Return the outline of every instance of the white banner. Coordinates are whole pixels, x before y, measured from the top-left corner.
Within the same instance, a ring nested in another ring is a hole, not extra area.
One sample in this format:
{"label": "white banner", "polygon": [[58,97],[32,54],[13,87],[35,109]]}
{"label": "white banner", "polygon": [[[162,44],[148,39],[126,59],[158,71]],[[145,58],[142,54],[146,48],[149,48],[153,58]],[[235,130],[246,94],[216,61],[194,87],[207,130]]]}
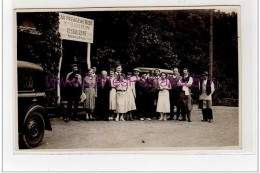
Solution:
{"label": "white banner", "polygon": [[59,30],[61,37],[61,39],[71,40],[75,41],[84,42],[93,43],[93,36],[94,20],[89,19],[72,15],[61,13],[59,13]]}

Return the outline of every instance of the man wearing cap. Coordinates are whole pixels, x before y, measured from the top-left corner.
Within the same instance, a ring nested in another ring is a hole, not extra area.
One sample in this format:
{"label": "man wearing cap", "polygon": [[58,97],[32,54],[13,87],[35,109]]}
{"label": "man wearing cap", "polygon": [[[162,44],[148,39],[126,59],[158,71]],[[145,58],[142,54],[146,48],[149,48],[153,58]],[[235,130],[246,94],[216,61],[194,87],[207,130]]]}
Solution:
{"label": "man wearing cap", "polygon": [[67,110],[67,114],[64,120],[67,122],[69,121],[69,117],[71,117],[72,105],[73,103],[74,105],[73,115],[72,119],[78,121],[79,119],[77,115],[78,106],[80,98],[81,92],[82,92],[81,87],[82,82],[81,75],[76,72],[78,72],[78,68],[76,64],[73,64],[72,67],[72,72],[68,73],[66,77],[66,87],[68,87],[68,101]]}
{"label": "man wearing cap", "polygon": [[133,78],[137,81],[140,79],[139,74],[140,74],[140,70],[138,68],[134,68],[133,71]]}
{"label": "man wearing cap", "polygon": [[192,85],[193,81],[192,77],[189,76],[189,73],[187,68],[184,68],[183,71],[183,75],[181,79],[180,81],[179,79],[179,83],[178,85],[182,87],[182,90],[180,91],[181,111],[182,117],[181,121],[186,121],[186,115],[188,119],[188,122],[191,122],[191,118],[190,120],[191,114],[191,92],[190,88]]}
{"label": "man wearing cap", "polygon": [[214,93],[215,87],[214,89],[214,84],[212,80],[213,79],[209,79],[208,73],[206,70],[202,75],[202,79],[201,79],[199,87],[201,94],[199,98],[200,102],[199,107],[200,108],[202,109],[203,119],[202,121],[208,122],[212,122],[213,118],[212,107],[212,94]]}

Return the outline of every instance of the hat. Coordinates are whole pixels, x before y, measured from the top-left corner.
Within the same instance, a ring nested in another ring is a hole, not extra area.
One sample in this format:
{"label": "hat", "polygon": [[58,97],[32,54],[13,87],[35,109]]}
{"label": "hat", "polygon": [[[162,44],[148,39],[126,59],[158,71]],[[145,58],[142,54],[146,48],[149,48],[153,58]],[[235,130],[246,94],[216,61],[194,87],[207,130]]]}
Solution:
{"label": "hat", "polygon": [[137,71],[139,72],[141,71],[137,68],[134,68],[133,71]]}
{"label": "hat", "polygon": [[145,74],[147,75],[147,72],[140,72],[141,77],[144,73]]}
{"label": "hat", "polygon": [[161,72],[159,68],[157,68],[153,71],[156,72],[154,71],[159,71],[159,74]]}
{"label": "hat", "polygon": [[122,70],[122,66],[120,65],[119,65],[115,68],[117,69],[121,68]]}
{"label": "hat", "polygon": [[208,74],[207,70],[206,72],[205,70],[202,74],[202,75],[207,76]]}

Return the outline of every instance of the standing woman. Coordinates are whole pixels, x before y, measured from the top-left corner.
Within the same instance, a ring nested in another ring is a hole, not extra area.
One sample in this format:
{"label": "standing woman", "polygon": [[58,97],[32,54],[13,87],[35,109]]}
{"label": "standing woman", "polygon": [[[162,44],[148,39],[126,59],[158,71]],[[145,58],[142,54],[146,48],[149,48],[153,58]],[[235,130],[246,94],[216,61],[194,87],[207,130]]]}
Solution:
{"label": "standing woman", "polygon": [[170,101],[169,90],[171,89],[170,82],[166,77],[166,75],[163,71],[161,74],[161,78],[159,80],[159,92],[157,104],[157,109],[156,111],[160,113],[160,121],[162,120],[166,121],[167,119],[167,113],[170,113]]}
{"label": "standing woman", "polygon": [[83,90],[86,95],[86,100],[84,102],[84,108],[86,112],[86,120],[92,120],[94,119],[92,115],[93,115],[95,108],[95,102],[97,94],[96,80],[93,74],[93,69],[89,69],[88,72],[88,76],[87,74],[83,81]]}
{"label": "standing woman", "polygon": [[[134,110],[136,110],[135,98],[136,98],[135,84],[134,80],[135,81],[133,77],[131,72],[128,72],[127,75],[127,79],[128,83],[127,88],[127,108],[128,114],[129,120],[133,121],[132,112]],[[128,118],[127,119],[128,121]]]}
{"label": "standing woman", "polygon": [[112,69],[110,72],[110,76],[109,76],[111,88],[109,98],[109,109],[111,112],[111,116],[110,114],[109,120],[112,120],[114,116],[114,114],[116,111],[116,85],[115,87],[116,82],[115,73]]}
{"label": "standing woman", "polygon": [[[127,79],[120,73],[119,73],[117,78],[116,91],[116,110],[117,114],[116,121],[122,120],[120,121],[125,121],[124,119],[124,115],[126,114],[128,110],[127,109],[127,96],[128,96],[126,91],[127,89]],[[120,115],[121,113],[121,117]]]}

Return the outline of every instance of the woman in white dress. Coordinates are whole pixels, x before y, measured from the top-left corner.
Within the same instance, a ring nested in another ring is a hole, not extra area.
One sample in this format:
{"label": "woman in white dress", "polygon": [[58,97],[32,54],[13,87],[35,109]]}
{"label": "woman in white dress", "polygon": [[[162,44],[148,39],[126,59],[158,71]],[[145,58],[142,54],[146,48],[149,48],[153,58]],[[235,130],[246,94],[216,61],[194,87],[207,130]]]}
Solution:
{"label": "woman in white dress", "polygon": [[124,115],[126,114],[128,110],[127,109],[127,96],[128,96],[126,91],[127,89],[127,79],[123,77],[124,76],[120,73],[119,73],[117,78],[116,87],[116,110],[117,114],[116,121],[122,120],[120,121],[125,121],[124,119]]}
{"label": "woman in white dress", "polygon": [[115,73],[112,69],[110,72],[109,81],[110,79],[110,84],[111,88],[109,98],[109,109],[111,112],[111,117],[110,115],[109,120],[113,120],[114,114],[116,111],[116,88],[115,84],[116,82]]}
{"label": "woman in white dress", "polygon": [[169,91],[171,88],[170,81],[166,78],[166,74],[162,72],[161,74],[161,78],[159,80],[159,92],[157,104],[157,112],[160,113],[160,121],[162,120],[166,121],[167,119],[167,113],[170,113],[170,102]]}
{"label": "woman in white dress", "polygon": [[127,120],[129,120],[133,121],[132,115],[132,111],[135,110],[136,110],[135,97],[136,97],[135,84],[135,80],[132,75],[132,72],[128,72],[127,75],[127,80],[128,84],[127,89],[127,109],[128,111]]}

